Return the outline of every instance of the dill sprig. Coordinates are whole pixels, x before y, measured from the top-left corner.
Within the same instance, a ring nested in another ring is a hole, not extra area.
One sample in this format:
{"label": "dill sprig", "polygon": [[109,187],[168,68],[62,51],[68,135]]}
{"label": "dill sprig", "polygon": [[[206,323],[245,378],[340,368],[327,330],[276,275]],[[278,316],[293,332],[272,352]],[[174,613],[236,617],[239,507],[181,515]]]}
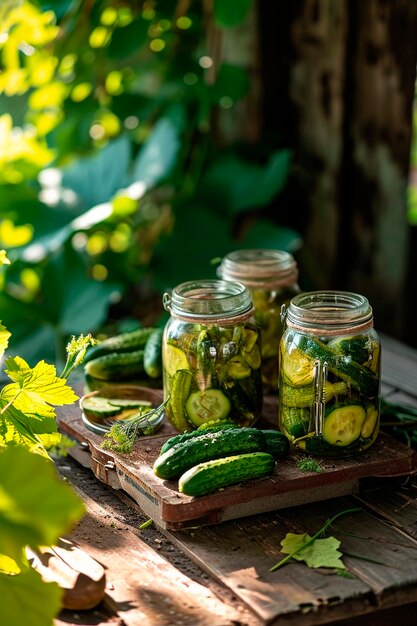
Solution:
{"label": "dill sprig", "polygon": [[158,428],[163,420],[165,407],[168,401],[168,399],[153,409],[142,409],[127,419],[119,421],[112,425],[111,429],[104,437],[102,444],[103,449],[127,454],[131,452],[138,436],[145,435],[152,435]]}
{"label": "dill sprig", "polygon": [[297,466],[300,471],[307,472],[315,472],[319,473],[323,471],[323,469],[319,462],[315,459],[311,458],[302,458],[304,459],[300,459],[297,463]]}

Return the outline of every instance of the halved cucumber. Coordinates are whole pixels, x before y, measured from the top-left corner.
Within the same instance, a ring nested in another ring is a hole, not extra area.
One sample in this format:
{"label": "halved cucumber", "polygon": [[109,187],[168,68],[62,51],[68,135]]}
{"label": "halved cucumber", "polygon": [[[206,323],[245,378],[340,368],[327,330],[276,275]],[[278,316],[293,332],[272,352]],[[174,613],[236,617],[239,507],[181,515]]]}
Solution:
{"label": "halved cucumber", "polygon": [[210,388],[208,389],[191,393],[186,402],[186,411],[190,422],[198,427],[210,420],[221,420],[226,418],[230,412],[231,406],[230,400],[218,389]]}
{"label": "halved cucumber", "polygon": [[111,398],[113,399],[108,399],[108,403],[113,406],[125,409],[129,408],[150,407],[152,406],[152,402],[147,400],[122,399],[117,399]]}
{"label": "halved cucumber", "polygon": [[329,444],[343,447],[348,446],[359,438],[367,415],[364,407],[359,403],[346,404],[330,409],[324,421],[323,436],[324,440]]}
{"label": "halved cucumber", "polygon": [[110,403],[109,400],[103,397],[92,396],[90,397],[86,397],[81,400],[82,409],[87,413],[94,416],[99,417],[109,417],[116,416],[121,410],[120,406],[116,406]]}
{"label": "halved cucumber", "polygon": [[172,344],[168,344],[164,346],[163,359],[164,368],[168,375],[172,377],[174,376],[177,370],[186,370],[190,369],[187,357],[184,351]]}

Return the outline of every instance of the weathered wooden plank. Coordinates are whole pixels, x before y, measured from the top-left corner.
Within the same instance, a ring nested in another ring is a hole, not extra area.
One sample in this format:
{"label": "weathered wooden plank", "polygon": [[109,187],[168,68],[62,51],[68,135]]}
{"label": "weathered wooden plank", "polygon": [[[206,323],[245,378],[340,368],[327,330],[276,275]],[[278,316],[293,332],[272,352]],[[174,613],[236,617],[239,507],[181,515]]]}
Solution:
{"label": "weathered wooden plank", "polygon": [[387,485],[383,488],[379,485],[372,486],[373,481],[370,481],[370,487],[356,497],[361,504],[373,511],[412,537],[417,540],[417,487],[414,476],[398,484],[396,480],[392,486]]}
{"label": "weathered wooden plank", "polygon": [[212,626],[213,621],[220,626],[231,626],[239,621],[239,613],[218,599],[209,589],[187,577],[129,530],[125,528],[119,528],[109,520],[109,511],[74,487],[87,506],[87,514],[72,532],[70,538],[105,567],[107,580],[106,595],[106,606],[121,617],[124,626],[187,626]]}
{"label": "weathered wooden plank", "polygon": [[[260,618],[269,623],[290,624],[296,619],[297,626],[328,623],[340,619],[348,614],[352,616],[373,612],[377,603],[383,606],[394,606],[407,601],[404,593],[397,590],[400,586],[409,592],[408,601],[417,600],[417,543],[363,511],[340,519],[330,533],[342,540],[342,551],[386,563],[380,565],[352,557],[344,557],[344,561],[356,578],[343,578],[327,570],[311,570],[303,563],[291,563],[272,573],[268,569],[284,556],[279,553],[280,543],[287,532],[314,534],[329,516],[353,505],[344,498],[323,503],[289,509],[284,512],[264,515],[193,530],[169,533],[171,540],[177,543],[212,576],[218,579],[251,607]],[[347,534],[352,531],[356,537]]]}
{"label": "weathered wooden plank", "polygon": [[413,398],[417,399],[417,351],[403,343],[384,334],[380,334],[382,346],[382,379],[384,383],[409,394]]}

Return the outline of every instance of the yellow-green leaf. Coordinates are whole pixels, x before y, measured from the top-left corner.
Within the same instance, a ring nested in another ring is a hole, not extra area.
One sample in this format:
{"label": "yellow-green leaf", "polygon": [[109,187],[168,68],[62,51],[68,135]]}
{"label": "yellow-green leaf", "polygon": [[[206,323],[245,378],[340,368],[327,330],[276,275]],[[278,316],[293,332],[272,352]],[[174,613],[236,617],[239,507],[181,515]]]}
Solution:
{"label": "yellow-green leaf", "polygon": [[3,355],[8,345],[8,341],[11,335],[11,333],[7,331],[7,329],[0,323],[0,360]]}
{"label": "yellow-green leaf", "polygon": [[8,385],[7,393],[9,398],[12,397],[14,392],[21,391],[13,404],[22,411],[27,410],[29,402],[30,404],[32,413],[37,413],[44,414],[47,405],[57,405],[70,404],[76,401],[78,397],[74,392],[71,387],[67,386],[65,379],[57,377],[55,367],[42,360],[32,368],[20,357],[10,357],[5,361],[7,375],[16,383],[16,386]]}
{"label": "yellow-green leaf", "polygon": [[[60,479],[52,462],[29,452],[24,446],[9,446],[0,450],[0,552],[16,560],[18,546],[29,545],[34,548],[40,545],[52,545],[59,537],[68,532],[84,513],[84,505],[69,486]],[[15,546],[11,555],[10,546]]]}
{"label": "yellow-green leaf", "polygon": [[47,626],[52,625],[54,619],[59,613],[61,606],[61,600],[63,592],[56,583],[45,583],[37,572],[31,568],[27,568],[26,570],[16,575],[11,575],[0,574],[0,624],[10,626],[20,626],[26,624],[33,626]]}
{"label": "yellow-green leaf", "polygon": [[341,559],[343,555],[338,549],[340,545],[340,541],[331,536],[324,539],[317,538],[312,541],[312,537],[306,533],[301,534],[287,533],[286,537],[281,541],[281,552],[291,555],[296,560],[303,561],[311,568],[317,568],[324,567],[329,568],[346,569]]}

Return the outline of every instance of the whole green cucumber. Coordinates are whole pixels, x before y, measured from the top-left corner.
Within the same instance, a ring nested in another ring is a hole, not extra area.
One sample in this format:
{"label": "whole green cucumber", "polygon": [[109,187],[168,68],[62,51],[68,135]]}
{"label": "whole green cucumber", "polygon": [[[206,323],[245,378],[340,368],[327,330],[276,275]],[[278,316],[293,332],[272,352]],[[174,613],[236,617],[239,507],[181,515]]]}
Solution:
{"label": "whole green cucumber", "polygon": [[271,454],[263,452],[255,452],[236,455],[197,464],[180,476],[178,486],[180,492],[190,496],[201,496],[227,486],[249,480],[269,475],[273,472],[275,465],[275,461]]}
{"label": "whole green cucumber", "polygon": [[205,429],[200,428],[192,431],[187,431],[171,437],[162,445],[160,450],[160,454],[162,454],[171,448],[178,443],[182,443],[190,439],[196,438],[209,433],[221,431],[228,428],[236,428],[236,424],[231,422],[226,422],[223,424],[218,424],[214,426],[203,428]]}
{"label": "whole green cucumber", "polygon": [[107,338],[93,346],[88,350],[84,359],[84,364],[85,364],[94,359],[109,354],[136,351],[139,349],[143,349],[148,339],[156,329],[153,327],[145,327],[129,332],[124,333]]}
{"label": "whole green cucumber", "polygon": [[156,328],[149,336],[145,344],[143,360],[145,373],[151,378],[160,378],[162,375],[162,336],[163,332],[161,328]]}
{"label": "whole green cucumber", "polygon": [[154,472],[161,479],[176,479],[187,470],[198,463],[233,455],[263,450],[265,442],[264,436],[260,430],[253,429],[248,433],[238,428],[209,433],[176,444],[157,458],[153,466]]}
{"label": "whole green cucumber", "polygon": [[161,450],[161,454],[154,465],[155,474],[162,478],[176,478],[189,467],[201,462],[235,454],[262,451],[269,453],[276,459],[281,459],[288,455],[290,445],[286,436],[281,431],[246,427],[235,427],[228,424],[223,426],[214,427],[210,430],[194,431],[175,436],[166,441]]}
{"label": "whole green cucumber", "polygon": [[107,354],[94,359],[85,364],[84,369],[85,375],[98,379],[109,381],[128,380],[136,377],[144,373],[143,358],[143,350],[138,350],[132,352]]}

